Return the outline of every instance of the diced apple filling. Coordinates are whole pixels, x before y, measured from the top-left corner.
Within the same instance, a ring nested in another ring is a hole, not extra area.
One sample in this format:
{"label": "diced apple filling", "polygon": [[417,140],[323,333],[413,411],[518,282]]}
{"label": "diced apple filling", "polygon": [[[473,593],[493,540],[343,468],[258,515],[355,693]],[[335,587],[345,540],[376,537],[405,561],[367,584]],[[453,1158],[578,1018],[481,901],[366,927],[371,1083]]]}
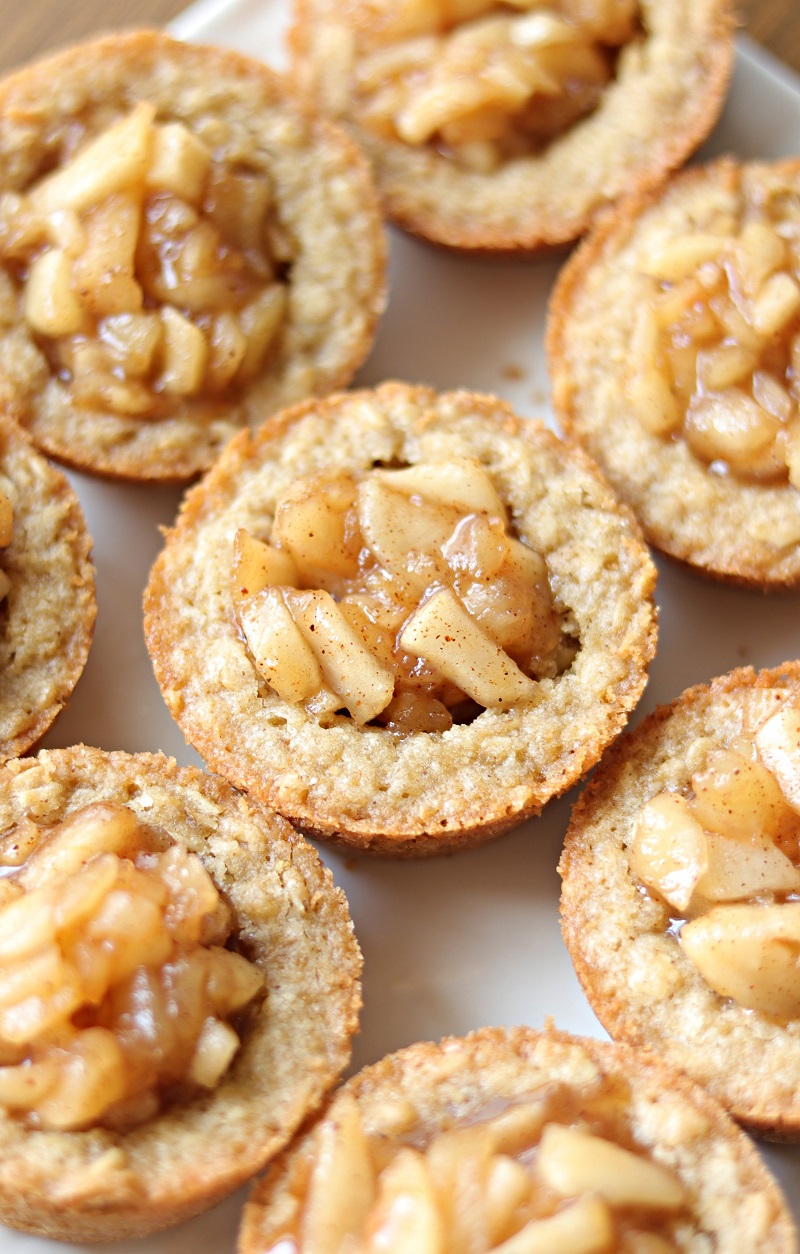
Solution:
{"label": "diced apple filling", "polygon": [[453,723],[453,710],[469,701],[480,707],[503,710],[537,699],[537,678],[558,673],[571,660],[551,594],[544,559],[509,533],[506,510],[488,474],[475,460],[457,459],[392,470],[376,469],[360,477],[345,473],[320,474],[294,483],[278,504],[269,544],[240,529],[235,538],[231,582],[236,616],[257,669],[281,698],[302,704],[322,718],[343,707],[360,725],[376,720],[398,732],[447,730]]}
{"label": "diced apple filling", "polygon": [[379,1254],[449,1254],[462,1251],[485,1254],[607,1254],[620,1249],[671,1249],[670,1224],[686,1213],[687,1193],[675,1173],[633,1145],[624,1120],[593,1119],[590,1100],[582,1099],[593,1127],[604,1125],[600,1133],[575,1123],[561,1123],[558,1116],[570,1118],[572,1102],[555,1086],[494,1114],[429,1135],[411,1128],[407,1139],[367,1132],[355,1098],[344,1092],[318,1127],[308,1152],[309,1164],[296,1178],[307,1182],[304,1195],[297,1199],[295,1226],[269,1247],[267,1254],[290,1248],[301,1254]]}
{"label": "diced apple filling", "polygon": [[651,304],[641,308],[636,337],[635,370],[630,382],[630,397],[645,428],[665,438],[683,437],[696,456],[716,469],[750,480],[785,480],[800,490],[800,220],[771,213],[768,206],[748,206],[741,224],[726,216],[711,224],[713,229],[680,235],[652,253],[645,268],[655,290]]}
{"label": "diced apple filling", "polygon": [[70,159],[22,193],[0,196],[0,259],[20,283],[21,313],[77,405],[141,419],[163,417],[183,399],[213,396],[247,385],[261,370],[283,319],[287,297],[271,248],[271,191],[266,173],[229,167],[181,122],[155,122],[155,108],[144,101],[104,131],[84,143]]}
{"label": "diced apple filling", "polygon": [[[0,548],[6,548],[12,541],[14,528],[13,505],[6,491],[0,486]],[[4,569],[0,568],[0,602],[6,597],[11,587],[11,583],[7,573]]]}
{"label": "diced apple filling", "polygon": [[633,0],[610,0],[590,6],[580,0],[457,0],[400,0],[357,0],[346,9],[354,43],[353,94],[358,119],[371,130],[413,146],[431,144],[466,167],[488,173],[505,160],[538,150],[595,108],[614,72],[615,56],[637,33],[638,4]]}
{"label": "diced apple filling", "polygon": [[241,1044],[232,1021],[263,988],[261,971],[239,954],[224,947],[234,925],[231,913],[198,857],[155,829],[143,827],[128,807],[99,801],[74,811],[58,826],[42,829],[27,819],[0,837],[0,1083],[0,1104],[33,1128],[71,1130],[96,1126],[129,1127],[152,1117],[172,1095],[216,1087]]}
{"label": "diced apple filling", "polygon": [[684,951],[712,990],[746,1007],[780,1019],[800,1018],[800,875],[798,851],[800,836],[800,708],[784,703],[755,728],[752,736],[741,736],[729,747],[712,750],[706,765],[692,775],[686,795],[664,791],[645,803],[637,817],[630,849],[631,871],[652,891],[658,894],[684,921],[679,936]]}

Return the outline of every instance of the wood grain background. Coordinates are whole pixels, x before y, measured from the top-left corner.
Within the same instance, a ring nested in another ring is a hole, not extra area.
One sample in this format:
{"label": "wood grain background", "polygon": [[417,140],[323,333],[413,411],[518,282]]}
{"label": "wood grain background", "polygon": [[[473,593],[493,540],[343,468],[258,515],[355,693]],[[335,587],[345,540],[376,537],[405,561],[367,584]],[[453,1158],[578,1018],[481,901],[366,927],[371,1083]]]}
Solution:
{"label": "wood grain background", "polygon": [[[187,0],[72,0],[0,0],[0,72],[22,63],[52,48],[74,42],[95,31],[116,29],[133,25],[145,26],[166,23],[186,6]],[[800,72],[800,3],[796,0],[739,0],[738,7],[742,27],[754,38]]]}

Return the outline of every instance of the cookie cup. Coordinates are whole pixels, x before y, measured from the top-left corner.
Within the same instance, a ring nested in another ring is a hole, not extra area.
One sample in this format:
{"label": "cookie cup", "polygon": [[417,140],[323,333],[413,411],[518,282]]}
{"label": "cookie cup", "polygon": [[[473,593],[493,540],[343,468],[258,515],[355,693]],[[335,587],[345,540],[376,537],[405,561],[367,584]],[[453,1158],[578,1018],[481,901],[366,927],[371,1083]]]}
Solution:
{"label": "cookie cup", "polygon": [[[428,388],[389,383],[376,390],[338,395],[284,412],[255,433],[234,440],[205,480],[187,495],[179,519],[152,571],[145,597],[146,641],[165,700],[185,735],[213,768],[311,833],[362,850],[419,856],[481,843],[536,813],[592,766],[640,696],[655,645],[654,569],[634,523],[587,458],[536,423],[522,420],[496,398],[461,392],[438,395]],[[556,607],[571,617],[579,644],[576,660],[561,676],[539,681],[535,696],[505,711],[484,709],[475,719],[444,732],[415,732],[404,736],[336,714],[328,727],[272,691],[257,673],[234,617],[230,575],[234,534],[240,527],[266,538],[277,501],[295,479],[332,467],[357,472],[459,457],[477,459],[498,492],[518,537],[544,557]],[[197,641],[195,653],[185,649],[189,637]]]}
{"label": "cookie cup", "polygon": [[704,575],[765,590],[796,586],[800,580],[800,492],[787,482],[745,480],[732,473],[717,473],[693,453],[684,438],[655,435],[642,424],[631,392],[632,336],[640,308],[652,301],[652,282],[643,271],[653,256],[678,238],[704,230],[714,214],[740,216],[747,206],[785,203],[787,220],[798,221],[795,201],[800,190],[800,161],[742,165],[726,158],[706,167],[688,170],[675,177],[663,190],[627,198],[597,226],[562,270],[551,298],[547,335],[547,350],[556,414],[564,430],[584,445],[637,516],[650,544]]}
{"label": "cookie cup", "polygon": [[235,945],[264,972],[266,994],[247,1015],[239,1051],[217,1087],[181,1105],[167,1105],[155,1118],[123,1132],[100,1128],[71,1132],[29,1130],[5,1111],[0,1116],[0,1219],[11,1226],[46,1237],[75,1241],[101,1241],[144,1235],[176,1224],[214,1205],[255,1173],[288,1141],[303,1118],[316,1109],[347,1063],[360,1005],[360,955],[344,899],[313,851],[284,821],[234,792],[225,782],[160,755],[109,753],[81,746],[8,763],[0,772],[0,827],[3,831],[25,817],[47,825],[98,799],[128,806],[143,823],[159,827],[198,856],[235,914]]}
{"label": "cookie cup", "polygon": [[94,569],[90,559],[91,541],[77,497],[63,474],[38,453],[24,433],[12,421],[0,419],[0,486],[11,503],[13,514],[12,542],[0,553],[0,566],[11,584],[0,610],[0,762],[22,754],[43,736],[66,703],[82,673],[91,643],[96,612]]}
{"label": "cookie cup", "polygon": [[368,155],[387,216],[412,233],[446,247],[477,252],[526,253],[568,244],[586,231],[600,209],[634,187],[652,187],[687,158],[709,133],[720,112],[731,70],[733,17],[728,0],[644,0],[640,7],[642,40],[626,47],[619,56],[616,71],[595,110],[571,126],[539,152],[517,157],[486,173],[460,167],[433,143],[414,146],[384,136],[363,125],[353,107],[355,91],[347,58],[341,51],[351,37],[336,0],[296,0],[291,42],[293,80],[314,103],[347,128]]}
{"label": "cookie cup", "polygon": [[19,282],[4,266],[0,310],[0,398],[43,450],[69,465],[107,476],[166,482],[190,479],[209,466],[219,450],[238,429],[290,403],[347,383],[371,347],[377,320],[385,305],[385,241],[371,180],[364,159],[345,134],[299,104],[288,91],[284,81],[259,62],[220,48],[184,44],[154,30],[111,35],[69,49],[17,72],[0,84],[0,193],[23,193],[75,151],[145,101],[155,106],[155,123],[181,123],[218,160],[267,179],[273,200],[268,209],[289,249],[286,311],[258,374],[248,383],[206,396],[202,391],[178,396],[165,414],[137,417],[74,401],[69,387],[20,316]]}
{"label": "cookie cup", "polygon": [[[542,1032],[523,1028],[484,1028],[466,1037],[412,1045],[357,1073],[332,1099],[319,1119],[276,1160],[255,1187],[245,1208],[239,1240],[239,1254],[264,1254],[284,1248],[280,1238],[296,1241],[311,1170],[317,1159],[317,1144],[336,1120],[338,1095],[355,1099],[366,1132],[385,1162],[387,1142],[422,1147],[438,1132],[501,1114],[504,1108],[550,1090],[579,1112],[577,1117],[604,1136],[603,1123],[615,1124],[625,1146],[637,1150],[677,1175],[690,1199],[687,1211],[671,1224],[669,1248],[698,1252],[707,1248],[709,1240],[728,1254],[789,1254],[797,1248],[794,1227],[781,1194],[748,1139],[705,1092],[652,1055],[547,1029]],[[460,1206],[476,1205],[476,1199],[465,1189]],[[480,1168],[468,1177],[474,1189]]]}
{"label": "cookie cup", "polygon": [[783,1022],[713,992],[684,953],[673,927],[676,910],[647,892],[631,869],[629,849],[636,819],[643,804],[662,791],[683,794],[705,745],[725,745],[743,733],[743,702],[764,703],[764,716],[800,696],[800,664],[794,662],[758,673],[747,667],[685,691],[672,705],[659,708],[632,733],[624,735],[611,750],[574,808],[559,868],[562,877],[561,914],[563,935],[579,978],[594,1011],[613,1038],[651,1049],[705,1087],[734,1117],[755,1132],[775,1140],[800,1138],[800,1020]]}

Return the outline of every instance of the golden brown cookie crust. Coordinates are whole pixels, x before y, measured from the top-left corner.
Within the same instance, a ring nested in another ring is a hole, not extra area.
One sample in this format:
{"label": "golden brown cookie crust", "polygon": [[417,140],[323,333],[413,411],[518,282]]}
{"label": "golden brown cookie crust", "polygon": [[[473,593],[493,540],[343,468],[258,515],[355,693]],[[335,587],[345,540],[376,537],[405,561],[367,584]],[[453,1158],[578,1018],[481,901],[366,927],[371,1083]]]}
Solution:
{"label": "golden brown cookie crust", "polygon": [[96,1241],[143,1235],[178,1223],[216,1203],[250,1177],[287,1142],[303,1118],[315,1109],[348,1062],[360,1004],[360,954],[344,899],[312,848],[281,819],[233,791],[224,781],[160,755],[111,753],[80,746],[10,763],[0,770],[0,831],[27,815],[48,824],[98,798],[127,805],[146,823],[160,826],[198,855],[235,912],[240,944],[265,972],[267,995],[245,1032],[241,1049],[218,1088],[127,1132],[29,1132],[6,1113],[0,1113],[0,1217],[6,1224],[41,1235],[74,1241]]}
{"label": "golden brown cookie crust", "polygon": [[[415,856],[478,844],[534,814],[587,771],[621,727],[643,688],[657,637],[652,595],[656,574],[636,527],[587,458],[538,424],[522,420],[496,398],[461,392],[439,395],[427,388],[391,383],[373,391],[338,395],[284,412],[255,433],[238,436],[203,482],[187,495],[179,519],[154,567],[145,596],[147,642],[164,698],[184,733],[212,767],[312,833],[363,849]],[[392,465],[467,456],[479,459],[506,505],[518,535],[546,559],[557,608],[571,612],[582,644],[570,671],[539,683],[540,699],[504,713],[489,711],[444,733],[416,733],[403,737],[338,716],[332,727],[321,728],[302,708],[283,701],[258,677],[234,619],[229,576],[234,532],[242,526],[258,537],[268,534],[276,501],[293,480],[330,466],[361,472],[379,463]]]}
{"label": "golden brown cookie crust", "polygon": [[[693,1197],[692,1221],[682,1227],[678,1249],[703,1254],[709,1243],[728,1254],[789,1254],[798,1248],[794,1227],[781,1194],[747,1138],[705,1092],[651,1054],[549,1030],[484,1028],[464,1038],[448,1038],[438,1044],[420,1043],[399,1051],[355,1075],[342,1089],[356,1097],[367,1134],[393,1133],[386,1116],[405,1101],[417,1110],[420,1124],[432,1133],[456,1119],[472,1120],[494,1101],[522,1099],[551,1082],[577,1088],[591,1101],[592,1090],[610,1077],[629,1087],[629,1126],[634,1140],[655,1159],[676,1173]],[[290,1201],[292,1180],[314,1139],[314,1126],[277,1159],[255,1187],[245,1208],[239,1240],[239,1254],[264,1254],[282,1233]],[[335,1107],[335,1097],[320,1119],[324,1120]]]}
{"label": "golden brown cookie crust", "polygon": [[704,574],[728,581],[767,589],[795,586],[800,582],[800,493],[788,484],[756,483],[711,473],[682,439],[663,439],[646,431],[626,397],[632,331],[638,305],[647,298],[649,280],[636,269],[655,247],[698,227],[715,209],[736,213],[744,196],[758,196],[784,188],[789,199],[800,195],[800,161],[744,165],[725,159],[703,168],[682,172],[662,191],[628,198],[596,228],[562,270],[551,300],[547,344],[555,410],[563,428],[585,446],[638,517],[650,543]]}
{"label": "golden brown cookie crust", "polygon": [[153,30],[112,35],[69,49],[14,74],[0,85],[0,191],[23,191],[56,162],[70,131],[70,119],[77,116],[94,135],[145,99],[157,105],[157,120],[177,120],[252,169],[266,171],[273,182],[275,212],[296,241],[288,310],[282,331],[262,373],[243,393],[208,411],[199,401],[185,400],[172,417],[148,421],[74,406],[24,326],[15,322],[0,327],[0,399],[47,453],[70,465],[117,478],[183,481],[208,467],[221,447],[239,429],[290,403],[346,384],[368,353],[385,299],[385,241],[370,176],[362,156],[345,134],[303,108],[289,95],[283,81],[260,63],[226,50],[183,44]]}
{"label": "golden brown cookie crust", "polygon": [[739,734],[742,724],[742,693],[776,689],[795,701],[800,694],[800,662],[791,662],[759,673],[747,667],[685,691],[672,705],[659,708],[632,733],[620,738],[574,808],[559,869],[563,880],[561,904],[563,934],[577,973],[596,1015],[614,1038],[654,1050],[709,1089],[733,1116],[755,1131],[777,1139],[798,1139],[800,1132],[800,1020],[782,1024],[723,999],[707,987],[670,932],[670,909],[645,894],[629,868],[627,847],[640,805],[662,790],[682,791],[692,773],[686,756],[699,737],[710,737],[715,744]]}
{"label": "golden brown cookie crust", "polygon": [[90,559],[91,542],[77,497],[62,473],[40,456],[24,433],[8,419],[0,419],[0,485],[13,503],[14,526],[11,544],[3,551],[0,563],[12,584],[0,612],[0,762],[19,755],[36,743],[45,733],[67,701],[84,668],[92,638],[96,609],[93,565]]}
{"label": "golden brown cookie crust", "polygon": [[307,95],[347,126],[369,156],[387,215],[404,228],[431,241],[451,248],[493,252],[527,252],[563,245],[583,234],[601,209],[634,187],[652,188],[694,151],[715,124],[727,89],[733,57],[733,18],[730,0],[642,0],[641,17],[646,36],[641,49],[623,57],[616,76],[597,109],[536,155],[513,161],[488,176],[458,168],[432,146],[416,148],[377,137],[348,117],[345,110],[324,101],[348,99],[347,85],[328,78],[331,64],[322,44],[326,25],[337,26],[338,0],[295,0],[295,23],[290,36],[293,79]]}

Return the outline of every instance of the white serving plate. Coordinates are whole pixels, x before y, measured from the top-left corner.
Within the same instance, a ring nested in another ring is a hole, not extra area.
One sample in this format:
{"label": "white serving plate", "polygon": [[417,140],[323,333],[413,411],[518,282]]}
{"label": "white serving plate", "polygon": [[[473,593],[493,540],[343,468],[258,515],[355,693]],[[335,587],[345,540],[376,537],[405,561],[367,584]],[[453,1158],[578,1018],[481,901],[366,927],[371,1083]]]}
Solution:
{"label": "white serving plate", "polygon": [[[354,1068],[403,1045],[488,1025],[541,1024],[550,1015],[562,1030],[605,1036],[583,995],[560,937],[556,866],[574,792],[507,836],[478,850],[440,859],[401,863],[350,859],[322,851],[348,898],[365,959],[363,1027],[355,1043]],[[370,385],[390,377],[446,388],[459,386],[496,392],[527,416],[548,417],[548,387],[542,340],[547,299],[558,261],[496,262],[450,256],[394,232],[391,243],[391,298],[373,354],[357,380]],[[184,763],[200,763],[166,712],[143,643],[140,600],[150,566],[162,543],[157,527],[171,524],[181,495],[177,491],[110,484],[73,474],[95,540],[99,609],[97,629],[88,664],[70,704],[44,742],[51,747],[83,742],[128,751],[163,750]],[[695,683],[742,664],[773,665],[800,654],[800,594],[771,598],[707,583],[663,561],[657,590],[662,635],[646,693],[635,718]],[[800,80],[746,40],[740,40],[733,88],[725,114],[703,155],[730,151],[742,157],[779,157],[796,153],[800,124]],[[198,0],[171,27],[181,37],[226,45],[280,66],[288,0]],[[133,1254],[193,1254],[199,1242],[209,1252],[232,1250],[243,1192],[209,1213],[167,1234],[108,1247]],[[800,1148],[765,1149],[800,1218]],[[0,1254],[53,1254],[63,1246],[0,1228]]]}

